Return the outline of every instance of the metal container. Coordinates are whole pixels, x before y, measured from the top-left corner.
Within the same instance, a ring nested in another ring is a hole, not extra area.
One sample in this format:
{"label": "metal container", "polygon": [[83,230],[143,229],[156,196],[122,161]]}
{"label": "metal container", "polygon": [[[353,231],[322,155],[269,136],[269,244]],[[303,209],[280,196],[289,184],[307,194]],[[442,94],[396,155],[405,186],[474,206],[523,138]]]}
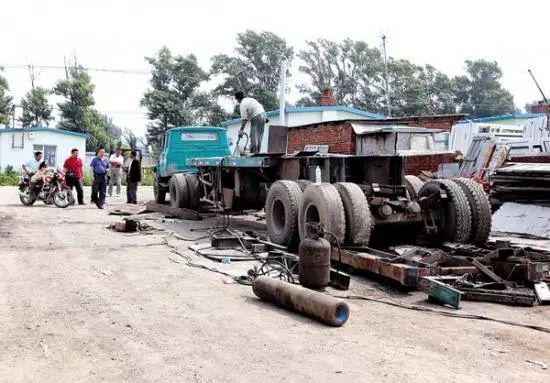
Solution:
{"label": "metal container", "polygon": [[276,304],[279,306],[299,312],[314,318],[324,323],[334,326],[341,326],[349,319],[349,307],[344,301],[317,291],[310,290],[303,287],[279,280],[264,276],[260,276],[254,280],[252,285],[255,295],[262,299]]}
{"label": "metal container", "polygon": [[300,284],[306,287],[314,289],[323,289],[329,285],[330,279],[331,246],[329,242],[320,236],[320,229],[318,224],[306,224],[307,236],[306,238],[299,243],[299,253],[298,272]]}

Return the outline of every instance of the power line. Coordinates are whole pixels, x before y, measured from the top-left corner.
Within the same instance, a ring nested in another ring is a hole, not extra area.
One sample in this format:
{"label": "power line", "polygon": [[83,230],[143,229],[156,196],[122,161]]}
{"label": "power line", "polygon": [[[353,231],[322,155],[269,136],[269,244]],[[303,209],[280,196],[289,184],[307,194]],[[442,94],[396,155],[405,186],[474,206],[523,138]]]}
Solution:
{"label": "power line", "polygon": [[[142,75],[150,75],[152,71],[144,69],[136,69],[114,68],[105,68],[83,67],[79,67],[85,71],[103,72],[112,73],[131,74]],[[66,70],[65,66],[53,65],[31,65],[35,68],[49,70]],[[25,64],[0,64],[0,67],[14,69],[21,69],[28,70],[29,65]]]}

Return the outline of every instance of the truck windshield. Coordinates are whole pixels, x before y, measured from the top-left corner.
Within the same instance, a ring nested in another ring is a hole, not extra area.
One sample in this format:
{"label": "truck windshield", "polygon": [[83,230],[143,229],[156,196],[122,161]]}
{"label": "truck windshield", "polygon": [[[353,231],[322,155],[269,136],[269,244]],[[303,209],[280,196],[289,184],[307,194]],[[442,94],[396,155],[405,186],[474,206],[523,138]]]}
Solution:
{"label": "truck windshield", "polygon": [[184,141],[214,141],[218,140],[218,134],[214,132],[183,132],[181,135],[181,140]]}

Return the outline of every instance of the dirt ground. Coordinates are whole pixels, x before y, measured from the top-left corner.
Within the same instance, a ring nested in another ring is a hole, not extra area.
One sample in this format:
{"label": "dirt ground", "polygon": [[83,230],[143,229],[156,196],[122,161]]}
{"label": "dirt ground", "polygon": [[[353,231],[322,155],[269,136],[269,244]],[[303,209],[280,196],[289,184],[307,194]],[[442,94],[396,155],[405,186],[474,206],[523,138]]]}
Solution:
{"label": "dirt ground", "polygon": [[[4,187],[0,192],[0,382],[23,382],[127,381],[136,382],[371,382],[377,381],[472,382],[550,382],[550,370],[526,360],[542,362],[550,366],[550,334],[493,322],[458,319],[394,307],[375,302],[348,301],[352,312],[349,320],[342,328],[332,328],[258,300],[247,286],[225,283],[228,279],[218,274],[184,265],[163,241],[168,234],[121,234],[106,230],[105,226],[120,219],[90,205],[61,209],[39,203],[29,208],[21,205],[15,188]],[[550,307],[520,308],[464,301],[461,311],[550,327]],[[377,283],[361,278],[354,278],[351,293],[376,297],[386,294],[409,303],[425,304],[425,294],[387,290]],[[181,231],[203,226],[205,222],[177,223]],[[172,239],[170,243],[185,251],[189,243]],[[140,199],[151,198],[151,189],[140,188]],[[108,207],[124,203],[123,197],[108,199]],[[209,263],[221,270],[235,266]]]}

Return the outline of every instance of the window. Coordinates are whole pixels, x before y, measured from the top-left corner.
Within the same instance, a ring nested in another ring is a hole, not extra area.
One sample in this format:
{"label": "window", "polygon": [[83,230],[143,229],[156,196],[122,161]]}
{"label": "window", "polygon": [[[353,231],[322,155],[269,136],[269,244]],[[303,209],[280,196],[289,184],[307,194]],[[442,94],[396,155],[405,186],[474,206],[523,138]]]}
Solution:
{"label": "window", "polygon": [[55,167],[56,165],[56,146],[46,145],[33,145],[33,150],[36,151],[42,151],[43,155],[43,159],[49,167]]}
{"label": "window", "polygon": [[181,135],[181,140],[184,141],[214,141],[218,140],[218,135],[217,133],[207,132],[183,132]]}

